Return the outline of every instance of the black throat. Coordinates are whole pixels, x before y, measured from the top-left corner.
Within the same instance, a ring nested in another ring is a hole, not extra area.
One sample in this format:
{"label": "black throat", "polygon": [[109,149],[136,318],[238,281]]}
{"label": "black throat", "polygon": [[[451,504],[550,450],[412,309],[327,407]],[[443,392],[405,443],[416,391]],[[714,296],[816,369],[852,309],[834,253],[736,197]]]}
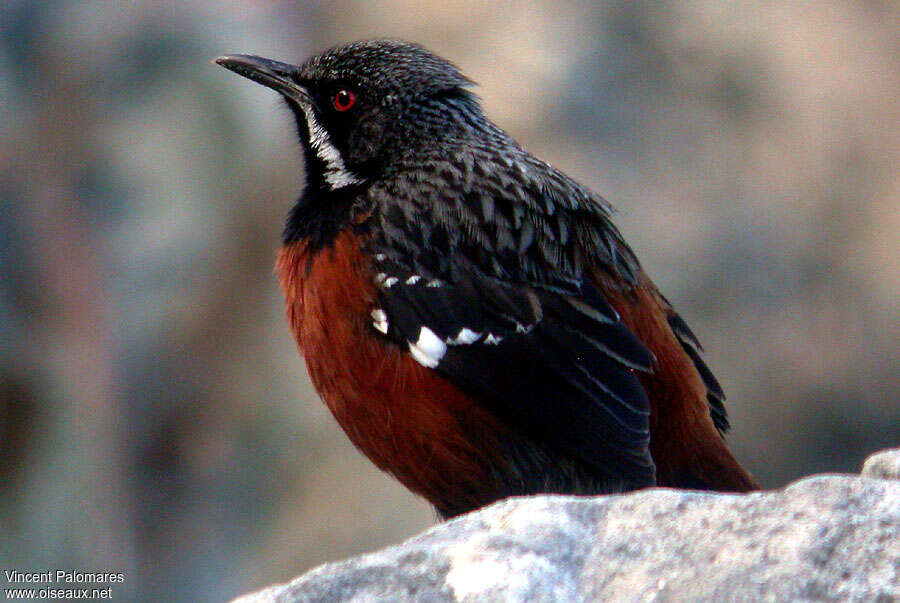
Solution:
{"label": "black throat", "polygon": [[306,242],[312,252],[331,245],[339,233],[348,226],[358,227],[364,207],[364,184],[349,186],[334,190],[325,190],[317,186],[307,185],[302,195],[289,212],[282,235],[282,243],[286,245],[302,240]]}

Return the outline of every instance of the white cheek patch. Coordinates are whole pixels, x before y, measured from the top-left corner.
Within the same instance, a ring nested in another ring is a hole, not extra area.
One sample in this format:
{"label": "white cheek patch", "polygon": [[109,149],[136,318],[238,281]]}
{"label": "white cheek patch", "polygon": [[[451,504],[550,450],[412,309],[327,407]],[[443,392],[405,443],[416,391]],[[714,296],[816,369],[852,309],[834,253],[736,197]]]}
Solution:
{"label": "white cheek patch", "polygon": [[432,331],[427,327],[424,326],[420,328],[418,340],[415,343],[408,342],[410,353],[415,360],[427,368],[436,368],[447,351],[447,345]]}
{"label": "white cheek patch", "polygon": [[319,124],[314,115],[314,110],[308,106],[304,111],[309,131],[311,145],[319,158],[326,166],[324,177],[332,190],[339,189],[350,185],[362,183],[361,179],[346,168],[339,151],[334,147],[326,130]]}

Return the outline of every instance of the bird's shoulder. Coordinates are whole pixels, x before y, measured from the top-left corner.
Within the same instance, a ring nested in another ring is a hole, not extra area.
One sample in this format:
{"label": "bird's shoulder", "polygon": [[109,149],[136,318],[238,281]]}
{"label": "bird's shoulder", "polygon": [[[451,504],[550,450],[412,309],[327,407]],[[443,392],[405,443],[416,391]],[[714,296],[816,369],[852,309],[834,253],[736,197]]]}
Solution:
{"label": "bird's shoulder", "polygon": [[371,184],[366,193],[366,206],[372,208],[372,241],[375,251],[411,267],[424,276],[449,276],[455,258],[462,258],[488,276],[503,281],[553,287],[573,292],[582,280],[586,266],[602,269],[618,280],[633,282],[641,266],[611,219],[612,208],[603,198],[512,142],[505,144],[483,142],[463,145],[439,154],[431,153]]}

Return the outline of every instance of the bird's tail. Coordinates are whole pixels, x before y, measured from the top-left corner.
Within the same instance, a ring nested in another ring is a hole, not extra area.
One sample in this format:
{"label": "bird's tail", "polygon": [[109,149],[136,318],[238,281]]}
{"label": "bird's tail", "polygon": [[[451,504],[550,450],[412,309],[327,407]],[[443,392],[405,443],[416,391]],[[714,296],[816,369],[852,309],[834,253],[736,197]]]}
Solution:
{"label": "bird's tail", "polygon": [[722,439],[721,443],[709,440],[701,447],[688,456],[672,455],[665,457],[669,462],[658,468],[658,485],[665,487],[740,493],[760,490],[760,485],[747,470],[743,468],[733,456]]}

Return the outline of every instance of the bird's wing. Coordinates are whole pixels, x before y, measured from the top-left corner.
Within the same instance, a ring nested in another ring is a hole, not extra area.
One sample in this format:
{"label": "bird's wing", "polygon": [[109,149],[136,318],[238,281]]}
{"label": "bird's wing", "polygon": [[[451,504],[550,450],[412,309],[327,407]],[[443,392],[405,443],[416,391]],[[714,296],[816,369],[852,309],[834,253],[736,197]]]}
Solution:
{"label": "bird's wing", "polygon": [[[637,374],[654,370],[654,355],[622,321],[587,273],[603,275],[604,284],[627,293],[639,284],[640,264],[610,219],[611,208],[602,200],[558,171],[511,144],[505,152],[460,152],[368,190],[378,225],[372,249],[381,304],[373,316],[373,325],[423,364],[445,376],[481,404],[542,440],[602,469],[612,468],[637,485],[654,484],[654,465],[648,449],[650,406]],[[720,431],[727,427],[722,390],[700,357],[700,346],[684,322],[671,310],[668,323],[706,383],[710,413]]]}
{"label": "bird's wing", "polygon": [[654,361],[652,354],[621,322],[616,312],[592,286],[584,282],[577,291],[565,292],[551,288],[507,281],[486,275],[461,253],[451,257],[443,278],[426,274],[383,253],[375,255],[379,306],[372,314],[373,328],[408,351],[421,364],[441,374],[482,405],[531,436],[637,487],[655,484],[655,468],[649,452],[649,402],[635,372],[650,371]]}

